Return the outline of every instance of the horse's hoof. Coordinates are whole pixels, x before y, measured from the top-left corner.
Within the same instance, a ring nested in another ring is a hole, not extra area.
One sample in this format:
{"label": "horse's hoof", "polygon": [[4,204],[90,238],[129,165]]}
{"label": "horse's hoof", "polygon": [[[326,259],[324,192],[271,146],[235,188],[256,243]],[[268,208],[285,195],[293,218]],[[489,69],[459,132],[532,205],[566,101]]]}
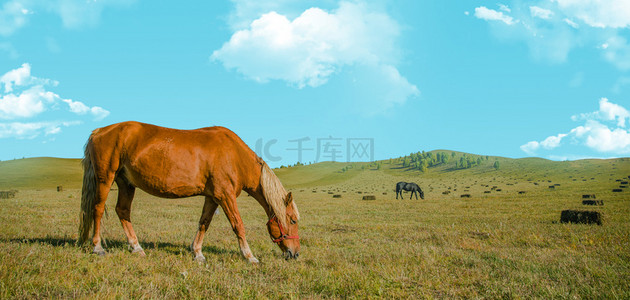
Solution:
{"label": "horse's hoof", "polygon": [[139,249],[134,249],[132,252],[132,254],[134,254],[138,255],[142,257],[145,257],[146,255],[142,248],[137,248]]}
{"label": "horse's hoof", "polygon": [[206,259],[203,255],[199,255],[194,258],[194,262],[195,261],[200,264],[204,264],[206,263]]}
{"label": "horse's hoof", "polygon": [[105,250],[101,249],[94,249],[93,253],[98,255],[101,256],[105,256],[107,254]]}
{"label": "horse's hoof", "polygon": [[260,263],[259,262],[259,260],[257,258],[253,257],[252,257],[248,259],[249,263],[256,264]]}

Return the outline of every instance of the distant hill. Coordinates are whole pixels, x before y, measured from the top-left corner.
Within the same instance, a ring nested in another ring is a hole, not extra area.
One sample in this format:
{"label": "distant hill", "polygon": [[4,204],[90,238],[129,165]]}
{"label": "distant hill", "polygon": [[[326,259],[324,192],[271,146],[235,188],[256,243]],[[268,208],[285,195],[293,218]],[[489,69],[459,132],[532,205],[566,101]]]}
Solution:
{"label": "distant hill", "polygon": [[[448,162],[436,164],[423,170],[413,166],[403,166],[404,157],[371,162],[324,162],[308,165],[278,168],[273,171],[281,178],[284,185],[288,187],[304,187],[328,185],[345,182],[364,172],[370,172],[370,177],[376,177],[380,174],[397,176],[402,180],[443,179],[482,177],[490,177],[547,178],[551,180],[559,176],[565,177],[572,176],[576,180],[612,172],[624,176],[630,176],[630,158],[605,159],[592,159],[573,161],[552,161],[540,158],[530,158],[514,159],[502,157],[478,155],[446,150],[429,151],[436,157],[440,153],[449,157]],[[15,189],[37,189],[54,188],[59,185],[69,188],[80,188],[82,183],[82,172],[80,159],[68,159],[45,157],[4,161],[0,162],[0,190]],[[455,162],[461,161],[462,157],[475,158],[475,166],[467,168],[456,167]],[[498,170],[494,166],[496,161],[499,165]]]}
{"label": "distant hill", "polygon": [[44,188],[55,188],[60,185],[69,188],[80,188],[82,184],[82,171],[80,159],[69,159],[46,157],[40,157],[36,158],[29,158],[5,161],[0,162],[0,189],[18,189],[31,188],[35,189]]}

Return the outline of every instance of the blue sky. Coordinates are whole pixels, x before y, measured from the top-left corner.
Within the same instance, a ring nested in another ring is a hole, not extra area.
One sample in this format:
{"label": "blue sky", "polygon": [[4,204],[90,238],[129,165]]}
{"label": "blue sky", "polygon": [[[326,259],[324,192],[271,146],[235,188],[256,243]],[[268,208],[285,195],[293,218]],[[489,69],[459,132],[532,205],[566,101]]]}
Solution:
{"label": "blue sky", "polygon": [[0,4],[0,160],[34,156],[81,157],[83,146],[92,129],[117,122],[132,120],[185,129],[219,125],[232,129],[274,166],[297,162],[300,142],[303,161],[387,159],[422,150],[445,149],[516,158],[534,156],[557,160],[630,156],[630,3],[624,0],[484,1],[326,1],[275,1],[269,5],[249,0],[215,1],[135,1],[9,0]]}

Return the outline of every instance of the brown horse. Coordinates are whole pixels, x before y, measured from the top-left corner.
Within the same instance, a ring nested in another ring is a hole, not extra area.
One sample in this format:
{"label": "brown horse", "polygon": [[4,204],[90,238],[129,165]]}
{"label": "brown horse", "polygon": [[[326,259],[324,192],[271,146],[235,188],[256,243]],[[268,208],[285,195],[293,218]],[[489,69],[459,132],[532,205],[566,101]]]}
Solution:
{"label": "brown horse", "polygon": [[280,248],[287,258],[297,258],[299,254],[298,222],[299,214],[291,193],[287,193],[279,180],[267,164],[250,149],[234,132],[222,127],[211,127],[192,130],[178,130],[135,122],[123,122],[94,130],[87,141],[83,163],[84,172],[78,244],[83,244],[88,240],[90,228],[94,225],[92,241],[95,253],[104,255],[105,251],[101,244],[101,221],[110,189],[114,181],[118,187],[118,197],[116,211],[133,253],[144,254],[133,229],[130,218],[131,205],[136,187],[157,197],[176,198],[204,195],[205,201],[197,232],[190,248],[198,262],[206,261],[201,251],[205,233],[218,206],[224,211],[237,237],[242,255],[250,262],[257,263],[246,241],[244,226],[237,208],[236,199],[243,189],[259,202],[268,216],[267,228],[272,239]]}

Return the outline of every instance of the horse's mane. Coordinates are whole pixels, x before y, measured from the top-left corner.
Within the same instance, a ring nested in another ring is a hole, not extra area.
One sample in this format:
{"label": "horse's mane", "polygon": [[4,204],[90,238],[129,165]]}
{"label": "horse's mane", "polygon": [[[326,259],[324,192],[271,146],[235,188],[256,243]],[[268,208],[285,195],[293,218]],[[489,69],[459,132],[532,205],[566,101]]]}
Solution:
{"label": "horse's mane", "polygon": [[[266,163],[262,162],[262,172],[260,181],[265,199],[273,211],[279,221],[285,228],[287,227],[285,198],[287,197],[287,192],[278,178],[273,171]],[[295,201],[292,201],[293,208],[299,220],[299,213]]]}

